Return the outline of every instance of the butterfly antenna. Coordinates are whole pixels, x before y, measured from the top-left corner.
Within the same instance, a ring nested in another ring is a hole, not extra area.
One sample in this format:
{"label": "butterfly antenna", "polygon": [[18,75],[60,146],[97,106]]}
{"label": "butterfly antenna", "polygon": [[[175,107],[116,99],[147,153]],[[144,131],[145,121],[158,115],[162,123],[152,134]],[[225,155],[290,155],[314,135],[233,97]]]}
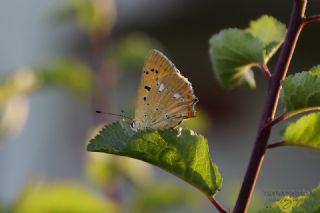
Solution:
{"label": "butterfly antenna", "polygon": [[96,113],[101,114],[110,115],[117,116],[129,119],[129,120],[133,120],[133,119],[127,116],[119,114],[105,112],[97,110],[96,109]]}

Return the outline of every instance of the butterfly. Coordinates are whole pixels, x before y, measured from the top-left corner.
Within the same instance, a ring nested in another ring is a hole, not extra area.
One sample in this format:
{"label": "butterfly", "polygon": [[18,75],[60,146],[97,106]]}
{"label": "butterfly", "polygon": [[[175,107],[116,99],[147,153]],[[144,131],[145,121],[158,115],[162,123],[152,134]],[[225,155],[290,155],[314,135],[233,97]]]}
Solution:
{"label": "butterfly", "polygon": [[131,127],[134,131],[152,129],[157,129],[161,130],[173,128],[177,126],[185,119],[195,117],[195,105],[198,101],[198,99],[195,95],[191,84],[188,79],[181,75],[180,71],[175,66],[164,54],[157,50],[151,50],[145,60],[138,89],[135,112],[133,122],[131,123]]}

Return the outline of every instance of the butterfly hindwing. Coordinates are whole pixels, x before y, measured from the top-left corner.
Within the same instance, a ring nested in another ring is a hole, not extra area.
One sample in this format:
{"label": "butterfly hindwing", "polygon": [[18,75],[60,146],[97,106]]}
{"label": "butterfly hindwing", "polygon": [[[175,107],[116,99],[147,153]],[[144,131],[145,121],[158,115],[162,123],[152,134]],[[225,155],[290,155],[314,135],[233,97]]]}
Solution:
{"label": "butterfly hindwing", "polygon": [[185,119],[187,118],[194,117],[195,109],[194,111],[194,106],[197,101],[197,99],[194,94],[191,84],[186,78],[181,75],[179,71],[167,57],[157,50],[152,50],[146,58],[138,91],[135,115],[135,125],[137,129],[166,129],[175,127]]}

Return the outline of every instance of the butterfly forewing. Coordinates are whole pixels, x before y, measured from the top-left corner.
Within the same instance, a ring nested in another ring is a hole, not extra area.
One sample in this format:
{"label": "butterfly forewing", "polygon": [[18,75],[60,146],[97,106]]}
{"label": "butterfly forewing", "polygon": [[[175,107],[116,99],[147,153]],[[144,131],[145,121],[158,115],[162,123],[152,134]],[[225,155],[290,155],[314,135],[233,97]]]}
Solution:
{"label": "butterfly forewing", "polygon": [[135,127],[140,130],[149,129],[167,129],[175,127],[185,119],[187,118],[194,117],[195,109],[194,111],[194,106],[197,101],[190,83],[186,78],[181,75],[179,71],[167,57],[157,50],[152,50],[146,58],[142,73],[140,84],[138,90],[135,115]]}

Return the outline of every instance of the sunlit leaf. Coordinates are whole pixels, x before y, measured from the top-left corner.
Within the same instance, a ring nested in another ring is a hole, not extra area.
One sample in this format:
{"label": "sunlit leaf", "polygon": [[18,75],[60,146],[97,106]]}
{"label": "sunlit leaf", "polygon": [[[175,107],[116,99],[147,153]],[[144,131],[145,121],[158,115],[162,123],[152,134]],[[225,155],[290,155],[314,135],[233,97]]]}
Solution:
{"label": "sunlit leaf", "polygon": [[90,142],[87,148],[90,151],[102,152],[130,157],[142,160],[157,166],[171,173],[193,185],[203,192],[208,196],[212,196],[221,188],[222,180],[216,165],[211,162],[207,141],[203,136],[197,134],[190,130],[184,129],[173,129],[161,131],[152,130],[148,131],[136,132],[132,131],[129,124],[124,121],[120,121],[107,126],[93,139]]}
{"label": "sunlit leaf", "polygon": [[258,67],[262,64],[266,64],[270,58],[280,46],[284,39],[286,29],[284,25],[275,19],[269,16],[263,16],[259,19],[251,22],[249,28],[245,30],[237,29],[236,28],[223,30],[217,34],[213,35],[209,41],[209,49],[210,57],[217,79],[221,86],[227,89],[231,89],[240,86],[245,86],[251,88],[255,88],[255,82],[252,70],[252,67]]}
{"label": "sunlit leaf", "polygon": [[99,196],[87,188],[79,184],[71,182],[56,182],[47,184],[35,185],[30,186],[21,196],[15,205],[14,212],[85,212],[115,212],[117,208],[115,204],[105,198]]}
{"label": "sunlit leaf", "polygon": [[194,212],[199,212],[199,204],[200,198],[193,193],[185,188],[176,184],[168,184],[158,183],[144,189],[140,190],[138,195],[133,197],[131,210],[133,213],[168,212],[165,210],[170,210],[182,207],[186,208],[186,207],[190,208],[194,210]]}
{"label": "sunlit leaf", "polygon": [[302,117],[297,121],[290,124],[289,125],[285,130],[283,136],[283,138],[286,144],[290,145],[303,146],[307,147],[320,149],[320,113],[311,113],[313,114],[306,115]]}
{"label": "sunlit leaf", "polygon": [[320,106],[320,65],[314,67],[308,72],[306,71],[294,74],[295,75],[289,75],[282,83],[282,91],[281,95],[286,111],[290,111],[307,107]]}
{"label": "sunlit leaf", "polygon": [[297,197],[284,196],[280,200],[276,201],[270,208],[269,206],[257,212],[260,213],[319,213],[320,211],[320,187],[318,187],[311,192],[301,196]]}
{"label": "sunlit leaf", "polygon": [[263,16],[257,20],[253,21],[251,21],[247,30],[249,32],[254,36],[260,40],[264,45],[264,48],[266,52],[265,55],[265,62],[263,63],[267,63],[267,62],[278,49],[283,42],[285,37],[286,31],[286,27],[285,25],[274,18],[271,16],[265,15]]}
{"label": "sunlit leaf", "polygon": [[37,72],[39,79],[41,79],[44,86],[53,86],[62,87],[70,90],[78,94],[83,95],[90,95],[92,88],[92,78],[90,69],[86,65],[79,61],[73,60],[62,60],[64,61],[59,61],[55,63],[50,64],[46,67],[40,68],[39,72]]}

